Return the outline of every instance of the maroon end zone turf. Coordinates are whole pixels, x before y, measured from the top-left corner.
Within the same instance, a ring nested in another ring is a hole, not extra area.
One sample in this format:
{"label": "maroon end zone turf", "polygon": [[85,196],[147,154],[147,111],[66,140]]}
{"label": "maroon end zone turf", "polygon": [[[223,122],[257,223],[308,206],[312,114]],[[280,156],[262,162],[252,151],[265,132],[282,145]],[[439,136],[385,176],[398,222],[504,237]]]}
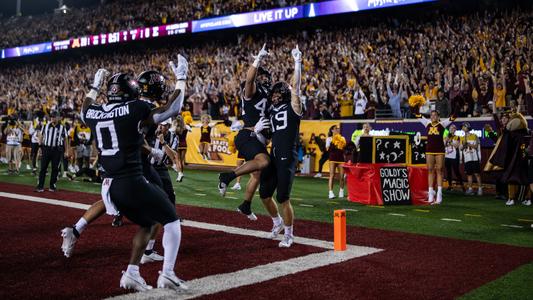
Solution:
{"label": "maroon end zone turf", "polygon": [[[348,243],[385,249],[385,251],[339,264],[311,270],[265,282],[220,293],[205,297],[221,299],[278,298],[300,299],[334,297],[351,298],[417,298],[452,299],[499,277],[521,265],[533,261],[533,250],[525,248],[356,227],[348,227]],[[34,286],[29,288],[29,274],[42,266],[48,270],[47,275],[41,274],[38,280],[46,280],[49,289],[57,289],[54,297],[99,298],[116,294],[120,270],[124,268],[130,246],[130,240],[134,227],[115,229],[109,227],[110,218],[101,219],[84,234],[71,261],[60,258],[58,235],[48,237],[60,229],[56,226],[74,222],[82,214],[81,210],[21,201],[0,199],[3,209],[0,213],[0,218],[18,224],[11,229],[21,232],[15,236],[3,226],[0,230],[3,238],[8,235],[10,243],[2,242],[0,249],[3,282],[9,282],[7,290],[0,291],[0,297],[13,296],[15,292],[25,296],[40,297]],[[176,271],[186,279],[222,272],[230,272],[240,268],[286,259],[321,249],[305,247],[292,254],[273,247],[272,251],[260,248],[265,241],[270,248],[271,241],[188,228],[184,228],[183,242]],[[269,230],[271,225],[270,218],[260,217],[259,222],[251,222],[236,213],[222,210],[178,205],[178,211],[185,219],[260,230]],[[68,192],[36,194],[31,192],[31,187],[0,183],[0,190],[10,192],[87,203],[98,200],[98,195]],[[332,240],[332,224],[298,220],[295,226],[295,235],[327,240]],[[143,267],[143,272],[150,283],[154,282],[158,266]],[[44,243],[37,248],[32,247],[36,239],[42,239]],[[246,247],[250,242],[252,247],[259,247],[256,253]],[[48,219],[42,214],[43,210],[52,212]],[[180,272],[184,265],[193,270]],[[196,238],[196,234],[203,235],[203,239]],[[88,282],[98,281],[90,286]],[[27,251],[23,256],[19,251]]]}

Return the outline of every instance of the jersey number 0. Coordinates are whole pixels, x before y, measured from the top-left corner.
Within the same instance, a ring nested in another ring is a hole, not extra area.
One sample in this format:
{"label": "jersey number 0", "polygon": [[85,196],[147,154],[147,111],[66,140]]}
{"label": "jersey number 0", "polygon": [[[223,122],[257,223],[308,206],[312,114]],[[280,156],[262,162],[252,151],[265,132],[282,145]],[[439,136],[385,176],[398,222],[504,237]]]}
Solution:
{"label": "jersey number 0", "polygon": [[[104,121],[98,122],[96,126],[98,146],[101,152],[101,156],[112,156],[116,154],[119,150],[118,140],[113,120],[109,121]],[[108,131],[111,141],[106,140],[106,146],[111,146],[111,148],[104,148],[104,144],[103,135],[104,131]]]}

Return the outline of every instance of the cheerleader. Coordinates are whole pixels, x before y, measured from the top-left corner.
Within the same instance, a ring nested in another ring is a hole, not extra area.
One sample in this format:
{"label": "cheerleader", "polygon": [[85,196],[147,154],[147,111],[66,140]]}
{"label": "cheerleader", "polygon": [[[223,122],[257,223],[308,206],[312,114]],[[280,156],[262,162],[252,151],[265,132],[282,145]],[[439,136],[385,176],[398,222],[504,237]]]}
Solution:
{"label": "cheerleader", "polygon": [[[440,122],[439,114],[437,111],[433,110],[430,115],[430,121],[422,116],[418,120],[423,124],[427,131],[426,160],[428,172],[428,202],[431,204],[441,204],[442,200],[442,190],[443,176],[442,171],[444,163],[445,153],[444,137],[445,128],[451,124],[451,120],[449,119]],[[434,188],[435,176],[437,180],[437,186],[436,201],[435,198],[435,193]]]}
{"label": "cheerleader", "polygon": [[468,183],[468,188],[465,194],[468,195],[473,195],[475,194],[472,187],[473,181],[473,176],[475,176],[478,184],[478,188],[477,195],[480,196],[483,194],[482,190],[481,175],[480,177],[481,168],[480,164],[481,156],[479,144],[480,144],[479,139],[475,134],[471,133],[471,128],[470,123],[466,122],[462,124],[462,129],[465,134],[462,139],[461,148],[463,155],[465,174],[466,172]]}
{"label": "cheerleader", "polygon": [[459,184],[464,191],[462,176],[459,169],[460,157],[461,157],[459,148],[461,143],[460,137],[456,135],[456,126],[452,124],[449,128],[449,133],[445,140],[445,165],[447,176],[448,185],[449,185],[447,190],[452,190],[453,182],[453,172],[458,180]]}
{"label": "cheerleader", "polygon": [[339,176],[340,174],[339,183],[340,187],[338,197],[343,199],[344,195],[344,171],[341,165],[344,163],[344,149],[346,146],[346,141],[344,137],[340,134],[340,129],[338,125],[333,125],[329,130],[328,134],[328,138],[326,140],[326,148],[328,152],[329,156],[329,181],[328,185],[329,189],[329,199],[334,199],[335,195],[333,191],[333,184],[335,175],[338,168]]}
{"label": "cheerleader", "polygon": [[[228,136],[228,140],[229,148],[231,153],[237,153],[236,169],[237,168],[238,168],[244,164],[245,163],[245,159],[243,155],[239,152],[236,149],[234,142],[235,137],[239,131],[243,128],[243,124],[238,120],[234,119],[230,127],[231,131],[229,138]],[[236,183],[232,186],[231,190],[241,190],[242,188],[240,184],[241,180],[241,176],[236,177]]]}
{"label": "cheerleader", "polygon": [[199,125],[194,126],[196,127],[200,127],[201,133],[199,149],[199,152],[204,160],[209,160],[209,150],[211,142],[211,132],[212,126],[213,128],[215,124],[211,124],[211,116],[207,115],[202,115],[201,120],[201,124]]}
{"label": "cheerleader", "polygon": [[175,165],[175,169],[178,173],[176,180],[176,182],[182,182],[184,175],[184,169],[185,161],[187,150],[187,134],[191,131],[191,127],[187,124],[193,120],[190,116],[188,117],[178,117],[174,122],[175,134],[178,138],[178,146],[175,159],[176,163]]}

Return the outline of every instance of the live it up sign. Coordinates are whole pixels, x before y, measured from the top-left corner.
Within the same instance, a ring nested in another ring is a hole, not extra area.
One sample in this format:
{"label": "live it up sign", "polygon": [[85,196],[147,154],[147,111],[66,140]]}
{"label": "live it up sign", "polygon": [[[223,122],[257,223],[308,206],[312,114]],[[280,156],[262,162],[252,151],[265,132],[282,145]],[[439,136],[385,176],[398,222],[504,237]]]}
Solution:
{"label": "live it up sign", "polygon": [[407,167],[381,167],[380,170],[381,187],[383,204],[386,205],[410,205],[411,203],[409,181],[408,175],[408,171]]}

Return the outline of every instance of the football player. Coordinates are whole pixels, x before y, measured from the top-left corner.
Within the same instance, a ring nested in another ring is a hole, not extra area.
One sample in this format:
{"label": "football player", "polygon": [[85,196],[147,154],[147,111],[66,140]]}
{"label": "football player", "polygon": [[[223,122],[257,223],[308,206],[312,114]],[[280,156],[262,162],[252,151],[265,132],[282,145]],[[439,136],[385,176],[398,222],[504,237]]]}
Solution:
{"label": "football player", "polygon": [[[153,226],[158,223],[164,225],[163,245],[165,252],[163,267],[156,285],[161,288],[186,289],[185,283],[174,274],[174,266],[181,239],[181,228],[175,209],[168,200],[168,197],[162,189],[150,183],[143,177],[141,155],[141,149],[144,139],[141,128],[152,126],[179,114],[183,101],[183,94],[180,88],[175,91],[166,105],[157,109],[151,109],[147,102],[137,100],[139,89],[137,81],[129,74],[119,73],[112,76],[107,85],[108,104],[96,106],[95,101],[107,71],[101,69],[96,73],[94,83],[82,106],[82,119],[95,134],[102,165],[108,174],[102,185],[102,196],[108,214],[116,215],[118,211],[140,227],[133,240],[133,248],[129,264],[120,281],[120,287],[142,291],[153,288],[144,281],[139,272],[139,264],[151,234]],[[184,87],[187,70],[186,59],[180,56],[178,64],[178,86]]]}
{"label": "football player", "polygon": [[295,65],[292,87],[287,82],[279,82],[274,85],[271,92],[271,98],[272,104],[270,108],[270,118],[272,129],[272,148],[270,154],[270,165],[261,173],[260,196],[264,202],[272,199],[275,190],[277,192],[276,201],[281,204],[281,208],[284,226],[284,239],[279,243],[279,247],[290,247],[293,242],[293,230],[294,214],[292,206],[290,202],[290,194],[298,161],[296,148],[299,138],[299,127],[303,109],[300,93],[301,65],[302,55],[297,45],[291,52]]}
{"label": "football player", "polygon": [[[247,174],[251,175],[245,191],[244,200],[238,208],[239,211],[245,215],[251,220],[257,220],[257,218],[251,210],[251,202],[254,194],[259,184],[261,170],[265,169],[269,165],[270,161],[266,147],[266,138],[263,133],[269,129],[269,121],[266,116],[266,112],[269,105],[268,94],[269,96],[271,85],[271,76],[269,72],[260,66],[261,62],[269,55],[265,43],[262,48],[256,56],[254,56],[254,61],[248,70],[246,80],[243,87],[242,108],[242,120],[245,126],[239,132],[235,138],[235,146],[241,156],[245,159],[246,163],[236,168],[233,172],[221,173],[219,176],[219,183],[218,187],[222,196],[224,196],[228,187],[233,180],[238,177]],[[278,232],[282,222],[277,210],[274,202],[265,202],[263,203],[273,220],[274,226],[273,230]]]}

